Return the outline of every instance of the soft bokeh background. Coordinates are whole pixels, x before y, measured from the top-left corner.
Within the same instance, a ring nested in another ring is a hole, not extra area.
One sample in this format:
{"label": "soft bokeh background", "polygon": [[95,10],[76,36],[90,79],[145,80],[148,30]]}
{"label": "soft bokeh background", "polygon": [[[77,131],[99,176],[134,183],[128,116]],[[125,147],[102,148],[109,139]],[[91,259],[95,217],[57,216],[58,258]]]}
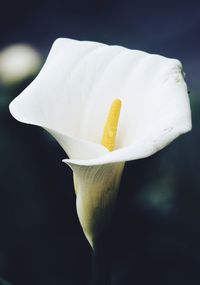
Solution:
{"label": "soft bokeh background", "polygon": [[[190,94],[193,117],[193,131],[179,138],[166,148],[150,158],[127,163],[122,180],[116,211],[108,232],[106,249],[111,271],[113,285],[144,285],[148,284],[177,285],[193,285],[200,284],[200,184],[199,180],[200,158],[199,146],[200,142],[200,79],[200,5],[197,1],[181,2],[167,2],[107,0],[19,1],[0,2],[0,48],[17,43],[24,43],[34,46],[44,60],[54,40],[58,37],[67,37],[85,40],[93,40],[111,44],[117,44],[180,59],[183,63]],[[11,84],[1,83],[0,88],[0,275],[14,285],[89,285],[91,275],[90,266],[91,251],[80,227],[76,213],[71,171],[61,161],[66,155],[51,137],[41,129],[21,124],[14,120],[8,112],[8,103],[33,79],[29,77],[25,80]]]}

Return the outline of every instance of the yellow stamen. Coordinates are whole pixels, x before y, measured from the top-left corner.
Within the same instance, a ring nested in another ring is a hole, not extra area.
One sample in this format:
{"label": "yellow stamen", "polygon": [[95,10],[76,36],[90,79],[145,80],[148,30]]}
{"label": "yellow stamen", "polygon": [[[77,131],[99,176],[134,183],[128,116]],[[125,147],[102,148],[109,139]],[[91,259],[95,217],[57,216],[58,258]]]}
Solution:
{"label": "yellow stamen", "polygon": [[117,131],[118,123],[120,114],[121,106],[121,100],[119,99],[115,99],[112,104],[109,111],[107,119],[105,125],[101,143],[103,145],[110,151],[114,151],[113,150],[115,146],[115,142]]}

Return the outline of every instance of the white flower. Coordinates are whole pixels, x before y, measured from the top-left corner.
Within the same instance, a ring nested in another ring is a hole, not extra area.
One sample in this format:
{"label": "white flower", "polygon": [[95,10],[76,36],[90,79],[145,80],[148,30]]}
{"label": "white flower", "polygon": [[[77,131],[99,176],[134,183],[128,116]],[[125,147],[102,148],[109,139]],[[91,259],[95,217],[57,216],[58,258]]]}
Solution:
{"label": "white flower", "polygon": [[[43,68],[36,78],[10,105],[10,111],[15,118],[22,122],[41,126],[53,135],[70,158],[62,160],[72,168],[74,175],[74,181],[77,198],[77,212],[85,234],[92,246],[107,225],[111,216],[123,168],[125,161],[143,158],[151,155],[164,147],[180,135],[187,132],[191,129],[191,116],[186,84],[183,77],[182,66],[178,60],[168,58],[118,46],[109,46],[101,43],[63,39],[57,39],[54,44]],[[101,143],[101,139],[107,114],[111,103],[116,97],[121,99],[122,105],[117,134],[115,151],[109,152]]]}
{"label": "white flower", "polygon": [[22,44],[14,44],[3,49],[0,53],[0,81],[1,81],[5,84],[10,84],[19,82],[26,79],[27,78],[36,74],[41,66],[42,61],[41,56],[38,51],[37,51],[32,47],[28,45]]}

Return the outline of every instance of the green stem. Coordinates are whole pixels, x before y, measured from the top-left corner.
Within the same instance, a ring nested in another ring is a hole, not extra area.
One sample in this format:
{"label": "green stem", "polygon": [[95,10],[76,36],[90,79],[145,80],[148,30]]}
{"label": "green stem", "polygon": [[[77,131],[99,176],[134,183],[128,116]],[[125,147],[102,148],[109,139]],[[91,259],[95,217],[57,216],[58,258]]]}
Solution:
{"label": "green stem", "polygon": [[106,247],[104,247],[104,242],[103,244],[102,240],[97,240],[99,241],[95,243],[94,248],[93,254],[92,273],[92,285],[111,285],[111,281],[109,268],[108,263],[108,258],[106,255]]}

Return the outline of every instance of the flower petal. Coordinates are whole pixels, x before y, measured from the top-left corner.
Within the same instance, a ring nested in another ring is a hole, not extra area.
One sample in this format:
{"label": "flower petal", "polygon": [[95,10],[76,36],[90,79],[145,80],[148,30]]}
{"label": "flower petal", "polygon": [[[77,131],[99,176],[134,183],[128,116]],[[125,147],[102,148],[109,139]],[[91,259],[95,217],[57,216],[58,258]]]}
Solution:
{"label": "flower petal", "polygon": [[[58,39],[54,44],[43,68],[37,77],[10,105],[10,111],[15,118],[23,122],[38,125],[50,131],[62,146],[71,159],[90,160],[73,162],[85,165],[99,164],[136,159],[148,156],[162,148],[181,134],[191,130],[191,120],[190,107],[187,92],[187,87],[183,79],[181,63],[177,60],[117,46],[110,46],[99,43],[66,39]],[[109,154],[104,147],[100,145],[103,129],[109,106],[115,98],[119,98],[123,101],[116,143],[117,150]]]}
{"label": "flower petal", "polygon": [[73,157],[75,159],[81,159],[85,160],[96,158],[106,154],[108,151],[104,146],[87,141],[86,141],[72,137],[65,135],[62,134],[53,130],[46,128],[46,129],[58,142],[67,154],[69,157]]}

